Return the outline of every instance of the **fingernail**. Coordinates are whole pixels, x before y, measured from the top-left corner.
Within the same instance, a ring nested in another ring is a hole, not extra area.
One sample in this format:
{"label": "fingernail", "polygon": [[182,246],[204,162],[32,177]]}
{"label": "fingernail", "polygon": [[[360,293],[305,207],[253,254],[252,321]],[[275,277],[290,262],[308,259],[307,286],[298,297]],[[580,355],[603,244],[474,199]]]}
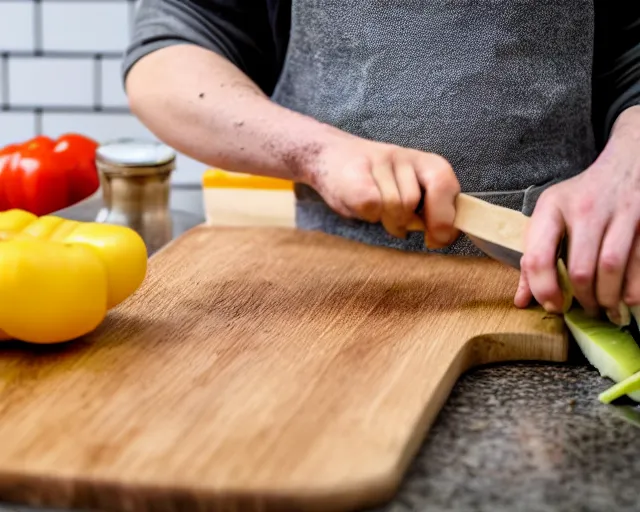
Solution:
{"label": "fingernail", "polygon": [[558,310],[552,302],[548,301],[543,304],[543,307],[547,312],[556,314],[560,312]]}
{"label": "fingernail", "polygon": [[621,318],[619,312],[615,310],[607,310],[606,314],[607,314],[608,319],[613,323],[619,326],[621,322]]}

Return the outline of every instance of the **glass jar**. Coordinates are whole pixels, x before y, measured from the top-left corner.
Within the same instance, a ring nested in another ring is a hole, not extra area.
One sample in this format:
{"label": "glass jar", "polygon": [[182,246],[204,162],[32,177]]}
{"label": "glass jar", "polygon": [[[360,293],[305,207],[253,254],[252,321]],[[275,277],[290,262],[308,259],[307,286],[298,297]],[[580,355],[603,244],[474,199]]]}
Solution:
{"label": "glass jar", "polygon": [[175,168],[176,152],[171,148],[163,144],[132,139],[121,139],[101,145],[96,152],[96,163],[100,176],[103,198],[103,206],[95,221],[127,226],[135,230],[143,239],[150,255],[166,244],[173,238],[173,221],[170,209],[170,177]]}

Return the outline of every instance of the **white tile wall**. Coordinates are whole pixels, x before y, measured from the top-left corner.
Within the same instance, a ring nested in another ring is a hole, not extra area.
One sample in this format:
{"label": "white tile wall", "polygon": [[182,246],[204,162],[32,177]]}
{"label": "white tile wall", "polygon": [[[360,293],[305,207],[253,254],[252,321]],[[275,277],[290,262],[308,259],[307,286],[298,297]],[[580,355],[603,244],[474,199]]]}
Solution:
{"label": "white tile wall", "polygon": [[49,58],[20,58],[16,57],[9,60],[9,80],[10,104],[17,106],[33,105],[54,106],[92,106],[94,95],[93,73],[94,61],[90,58],[79,59]]}
{"label": "white tile wall", "polygon": [[28,139],[34,135],[35,127],[35,115],[31,113],[4,112],[0,111],[0,147],[14,142]]}
{"label": "white tile wall", "polygon": [[[41,29],[37,30],[36,3],[31,0],[0,0],[0,108],[3,97],[2,55],[9,52],[8,77],[8,110],[0,110],[0,146],[27,139],[41,132],[52,137],[70,131],[83,133],[100,141],[123,137],[135,137],[156,138],[129,112],[120,74],[121,56],[129,40],[134,0],[41,0]],[[199,183],[206,166],[182,155],[178,156],[178,168],[173,177],[173,183]],[[94,111],[97,102],[104,111]],[[43,111],[40,118],[35,112],[38,108]],[[96,55],[101,55],[102,59],[96,62]]]}
{"label": "white tile wall", "polygon": [[0,106],[2,105],[4,94],[4,68],[3,61],[0,60]]}
{"label": "white tile wall", "polygon": [[106,106],[121,107],[128,107],[128,101],[122,85],[121,72],[122,60],[105,60],[102,64],[102,75],[101,79],[102,95],[102,104]]}
{"label": "white tile wall", "polygon": [[114,2],[99,2],[91,1],[61,2],[53,0],[44,2],[42,7],[43,31],[43,49],[47,51],[79,51],[102,52],[119,52],[127,45],[129,36],[128,2],[124,1]]}
{"label": "white tile wall", "polygon": [[43,132],[52,137],[56,137],[67,132],[82,130],[91,136],[102,141],[125,137],[139,137],[148,138],[152,137],[149,131],[131,115],[127,114],[93,113],[68,114],[60,113],[45,113],[42,117],[42,124]]}
{"label": "white tile wall", "polygon": [[19,0],[0,2],[0,52],[14,50],[32,50],[34,38],[34,25],[33,18],[34,6],[31,1]]}

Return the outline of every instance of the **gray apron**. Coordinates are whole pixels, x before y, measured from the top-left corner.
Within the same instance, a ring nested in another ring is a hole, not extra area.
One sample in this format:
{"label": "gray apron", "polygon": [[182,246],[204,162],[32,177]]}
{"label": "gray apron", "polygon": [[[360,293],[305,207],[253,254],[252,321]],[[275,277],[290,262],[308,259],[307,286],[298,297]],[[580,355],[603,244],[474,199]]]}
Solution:
{"label": "gray apron", "polygon": [[[290,42],[283,72],[272,97],[275,102],[356,135],[442,155],[451,163],[464,191],[530,215],[542,189],[582,172],[597,156],[591,122],[591,81],[594,22],[593,0],[293,0]],[[318,230],[370,244],[412,251],[426,251],[421,233],[412,233],[406,241],[388,235],[381,225],[345,219],[334,213],[311,187],[296,185],[296,222],[301,229]],[[481,255],[463,236],[441,253]]]}

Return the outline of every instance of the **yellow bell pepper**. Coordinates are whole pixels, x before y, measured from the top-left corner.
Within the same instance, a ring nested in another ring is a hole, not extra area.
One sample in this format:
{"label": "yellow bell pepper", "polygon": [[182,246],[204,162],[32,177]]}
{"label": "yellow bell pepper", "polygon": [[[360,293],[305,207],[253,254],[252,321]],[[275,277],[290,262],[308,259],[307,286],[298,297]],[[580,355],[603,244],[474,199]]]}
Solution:
{"label": "yellow bell pepper", "polygon": [[133,294],[143,282],[147,269],[147,251],[143,240],[134,230],[121,226],[91,222],[73,221],[50,215],[38,217],[26,211],[13,209],[0,213],[0,339],[13,339],[33,343],[57,343],[69,341],[91,332],[103,321],[108,311]]}

